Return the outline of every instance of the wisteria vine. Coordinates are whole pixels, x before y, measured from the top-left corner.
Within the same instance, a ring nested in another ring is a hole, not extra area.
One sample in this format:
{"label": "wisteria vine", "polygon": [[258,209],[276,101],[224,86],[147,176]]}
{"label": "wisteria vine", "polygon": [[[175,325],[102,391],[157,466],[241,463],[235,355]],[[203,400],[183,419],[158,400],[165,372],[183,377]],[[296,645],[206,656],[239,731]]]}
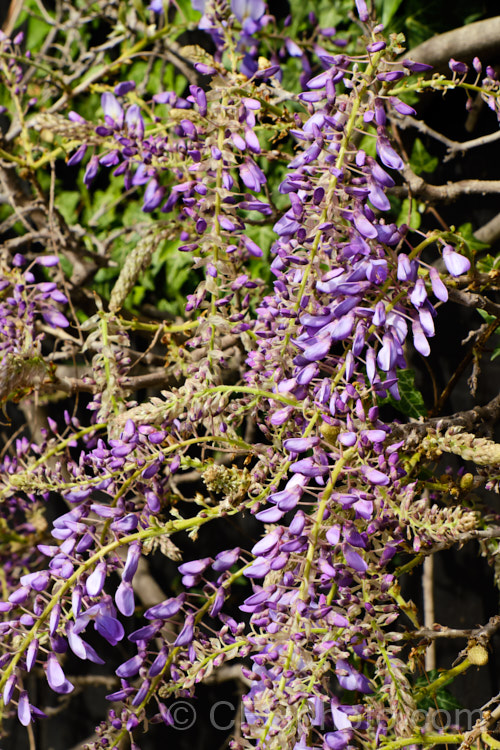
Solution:
{"label": "wisteria vine", "polygon": [[[402,40],[373,22],[363,0],[357,0],[358,48],[310,17],[311,36],[292,39],[260,0],[196,0],[197,25],[211,44],[180,48],[198,82],[148,95],[134,80],[95,83],[102,110],[91,120],[88,112],[32,113],[22,36],[0,38],[1,74],[19,116],[24,155],[0,149],[0,156],[33,173],[65,155],[83,190],[114,182],[151,217],[123,257],[108,298],[75,296],[62,247],[45,252],[3,250],[0,259],[0,397],[4,408],[56,394],[87,396],[83,409],[52,412],[38,432],[13,434],[0,461],[1,520],[0,689],[5,727],[15,715],[26,728],[45,714],[28,690],[29,676],[42,674],[54,694],[67,696],[75,689],[65,665],[72,658],[102,666],[117,646],[127,658],[113,667],[112,707],[98,728],[92,748],[140,747],[141,727],[157,722],[176,728],[169,705],[176,697],[196,697],[196,687],[228,663],[239,663],[245,687],[241,725],[230,746],[237,749],[395,748],[464,743],[463,729],[429,732],[419,711],[419,699],[434,695],[441,683],[487,658],[484,646],[475,643],[449,672],[418,689],[407,653],[407,629],[419,630],[419,617],[400,592],[400,578],[440,545],[449,546],[489,525],[467,498],[472,478],[452,476],[428,489],[427,469],[443,450],[492,467],[499,464],[498,445],[456,429],[410,444],[394,419],[410,352],[429,355],[438,313],[458,279],[474,272],[473,254],[458,231],[439,228],[422,234],[394,221],[391,188],[405,183],[407,167],[392,128],[400,117],[413,117],[416,93],[462,88],[467,96],[478,94],[499,114],[499,85],[493,70],[451,60],[448,77],[402,55]],[[183,319],[159,321],[134,308],[130,296],[162,247],[170,243],[192,268]],[[163,600],[145,605],[136,583],[139,565],[155,552],[174,562],[179,575]],[[237,546],[185,561],[179,544],[236,519],[241,528]],[[169,34],[169,4],[153,1],[148,9],[150,39]],[[159,351],[163,366],[140,382],[147,394],[138,398],[133,367],[140,348],[139,360]],[[300,93],[284,88],[283,64],[300,59]],[[60,370],[75,352],[87,369],[77,379]],[[51,156],[39,145],[49,130],[56,139]],[[494,468],[481,480],[494,490],[497,480]]]}

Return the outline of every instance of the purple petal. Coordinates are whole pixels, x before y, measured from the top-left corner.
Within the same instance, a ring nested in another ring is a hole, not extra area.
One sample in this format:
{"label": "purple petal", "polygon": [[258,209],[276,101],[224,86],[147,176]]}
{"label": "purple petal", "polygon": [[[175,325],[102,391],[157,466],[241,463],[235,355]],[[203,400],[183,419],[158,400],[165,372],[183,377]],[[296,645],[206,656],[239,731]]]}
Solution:
{"label": "purple petal", "polygon": [[457,73],[462,76],[468,72],[468,66],[466,63],[458,61],[452,58],[450,58],[449,62],[449,66],[452,71]]}
{"label": "purple petal", "polygon": [[125,633],[122,624],[116,619],[106,615],[101,615],[100,617],[96,618],[95,627],[99,634],[107,640],[113,646],[123,639]]}
{"label": "purple petal", "polygon": [[419,308],[422,306],[427,298],[427,293],[423,279],[418,279],[410,295],[410,300],[414,307]]}
{"label": "purple petal", "polygon": [[441,279],[439,273],[436,268],[432,267],[429,270],[429,274],[434,295],[440,300],[444,302],[448,301],[448,291],[445,285]]}
{"label": "purple petal", "polygon": [[344,750],[348,745],[353,736],[353,730],[343,729],[338,731],[333,732],[329,732],[325,734],[325,742],[327,746],[330,750]]}
{"label": "purple petal", "polygon": [[412,72],[416,73],[420,72],[424,72],[433,69],[433,66],[428,64],[423,63],[414,61],[410,59],[405,59],[402,61],[402,65]]}
{"label": "purple petal", "polygon": [[213,560],[209,557],[191,561],[183,564],[178,567],[179,572],[183,575],[198,575],[204,572],[207,567],[208,567]]}
{"label": "purple petal", "polygon": [[261,578],[265,577],[270,570],[270,562],[264,558],[258,557],[245,571],[245,576],[249,578]]}
{"label": "purple petal", "polygon": [[69,322],[65,316],[59,311],[51,308],[45,308],[42,312],[42,316],[45,321],[50,327],[55,328],[59,327],[64,328],[69,326]]}
{"label": "purple petal", "polygon": [[285,450],[293,452],[298,453],[304,452],[315,446],[319,443],[319,438],[315,436],[304,438],[294,438],[286,439],[283,444]]}
{"label": "purple petal", "polygon": [[131,616],[134,612],[135,608],[134,593],[131,584],[126,582],[122,581],[119,586],[116,592],[115,597],[116,606],[121,613],[126,616]]}
{"label": "purple petal", "polygon": [[120,665],[114,672],[121,678],[127,679],[131,677],[137,673],[142,665],[144,660],[138,653],[137,655],[131,658],[125,662]]}
{"label": "purple petal", "polygon": [[331,338],[328,336],[313,338],[313,343],[304,349],[303,354],[305,359],[311,362],[319,361],[323,359],[329,351],[331,346]]}
{"label": "purple petal", "polygon": [[144,617],[149,620],[158,619],[163,619],[165,620],[170,618],[177,614],[183,605],[185,598],[185,594],[182,594],[177,597],[168,599],[152,607],[145,612]]}
{"label": "purple petal", "polygon": [[309,457],[293,463],[290,467],[290,471],[293,473],[300,473],[307,477],[313,477],[320,476],[328,472],[329,468],[326,466],[317,464],[313,459]]}
{"label": "purple petal", "polygon": [[133,81],[123,81],[115,86],[114,93],[118,96],[122,96],[136,89],[136,83]]}
{"label": "purple petal", "polygon": [[47,681],[52,690],[56,690],[63,685],[66,679],[65,675],[55,655],[51,653],[48,657],[46,667]]}
{"label": "purple petal", "polygon": [[194,633],[194,615],[188,615],[183,628],[177,637],[174,643],[174,647],[179,647],[188,645],[192,642]]}
{"label": "purple petal", "polygon": [[17,678],[16,674],[11,674],[7,680],[4,686],[3,693],[3,702],[5,706],[9,704],[13,694],[17,682]]}
{"label": "purple petal", "polygon": [[390,102],[394,109],[399,113],[403,115],[415,115],[416,111],[414,108],[395,97],[390,97]]}
{"label": "purple petal", "polygon": [[30,672],[34,664],[35,664],[39,645],[38,640],[34,639],[30,644],[27,650],[26,655],[26,668],[27,672]]}
{"label": "purple petal", "polygon": [[213,564],[212,565],[212,569],[217,572],[223,572],[230,569],[237,561],[239,557],[240,553],[240,548],[238,547],[231,550],[221,552],[217,555]]}
{"label": "purple petal", "polygon": [[364,237],[372,239],[377,237],[377,231],[375,227],[371,223],[361,212],[355,211],[353,216],[354,224],[356,228]]}
{"label": "purple petal", "polygon": [[101,104],[105,117],[105,122],[109,125],[115,125],[120,129],[123,125],[124,117],[123,110],[117,99],[113,94],[106,92],[101,96]]}
{"label": "purple petal", "polygon": [[129,548],[123,572],[122,573],[122,581],[129,583],[131,582],[137,570],[141,554],[141,550],[140,545],[136,543],[132,543]]}
{"label": "purple petal", "polygon": [[151,666],[148,673],[150,677],[154,677],[161,673],[165,665],[167,660],[168,652],[166,648],[163,648],[158,654]]}
{"label": "purple petal", "polygon": [[443,249],[442,253],[445,264],[449,273],[453,276],[459,276],[469,271],[471,265],[469,260],[465,257],[454,251],[450,245],[446,245]]}
{"label": "purple petal", "polygon": [[[373,692],[368,679],[363,675],[353,668],[349,662],[340,658],[336,663],[336,671],[339,683],[343,689],[354,691],[359,691],[368,694]],[[337,674],[340,670],[341,674]]]}
{"label": "purple petal", "polygon": [[92,573],[87,579],[86,584],[86,591],[89,596],[98,596],[101,592],[104,586],[106,575],[106,563],[100,561]]}
{"label": "purple petal", "polygon": [[377,153],[384,165],[390,168],[398,170],[402,170],[404,166],[403,160],[391,146],[387,138],[381,136],[377,141],[376,147]]}
{"label": "purple petal", "polygon": [[364,22],[368,21],[369,16],[367,6],[365,0],[355,0],[356,6],[360,20]]}
{"label": "purple petal", "polygon": [[59,257],[55,255],[48,255],[42,256],[37,257],[35,262],[40,265],[47,267],[51,267],[59,264]]}
{"label": "purple petal", "polygon": [[151,624],[152,625],[145,626],[135,631],[128,636],[128,640],[132,642],[137,642],[141,640],[149,641],[158,631],[162,627],[163,623],[158,620]]}
{"label": "purple petal", "polygon": [[390,484],[390,478],[378,470],[367,466],[361,466],[360,470],[366,480],[371,484],[384,486]]}
{"label": "purple petal", "polygon": [[18,705],[18,716],[20,723],[24,726],[28,726],[31,720],[31,708],[29,702],[28,695],[27,691],[21,691],[19,698]]}
{"label": "purple petal", "polygon": [[281,537],[281,533],[278,529],[274,529],[266,535],[254,545],[251,551],[255,556],[266,556],[275,549]]}
{"label": "purple petal", "polygon": [[349,544],[343,544],[342,547],[345,559],[348,566],[353,569],[361,573],[365,573],[368,567],[366,562],[359,553],[354,550]]}
{"label": "purple petal", "polygon": [[430,347],[421,325],[419,321],[415,320],[412,323],[413,340],[415,348],[422,356],[428,356],[430,353]]}

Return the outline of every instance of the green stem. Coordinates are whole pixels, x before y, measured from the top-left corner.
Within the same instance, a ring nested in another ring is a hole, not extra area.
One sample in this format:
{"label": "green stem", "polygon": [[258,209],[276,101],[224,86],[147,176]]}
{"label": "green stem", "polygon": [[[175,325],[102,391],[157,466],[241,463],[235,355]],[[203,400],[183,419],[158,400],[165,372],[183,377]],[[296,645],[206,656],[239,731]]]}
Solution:
{"label": "green stem", "polygon": [[[120,547],[125,546],[137,541],[142,541],[161,536],[169,536],[182,531],[192,531],[220,515],[219,507],[214,508],[206,508],[197,516],[187,519],[177,519],[166,523],[163,527],[150,528],[139,531],[116,540],[104,546],[79,566],[69,578],[61,581],[59,587],[47,605],[25,637],[16,644],[16,651],[9,665],[5,667],[0,680],[0,692],[8,679],[13,672],[27,649],[49,617],[53,609],[63,598],[66,593],[71,590],[83,574],[102,559],[106,558],[112,552]],[[238,512],[238,509],[230,509],[226,513],[230,515]],[[0,701],[0,707],[4,704]]]}
{"label": "green stem", "polygon": [[389,742],[380,745],[380,750],[396,750],[413,745],[419,745],[423,747],[430,747],[435,745],[452,744],[461,744],[465,738],[465,734],[453,733],[414,735]]}
{"label": "green stem", "polygon": [[473,666],[468,657],[466,657],[463,661],[454,667],[442,673],[438,678],[419,690],[415,692],[414,698],[416,703],[426,697],[435,695],[440,688],[450,682],[457,676],[468,669],[469,667]]}

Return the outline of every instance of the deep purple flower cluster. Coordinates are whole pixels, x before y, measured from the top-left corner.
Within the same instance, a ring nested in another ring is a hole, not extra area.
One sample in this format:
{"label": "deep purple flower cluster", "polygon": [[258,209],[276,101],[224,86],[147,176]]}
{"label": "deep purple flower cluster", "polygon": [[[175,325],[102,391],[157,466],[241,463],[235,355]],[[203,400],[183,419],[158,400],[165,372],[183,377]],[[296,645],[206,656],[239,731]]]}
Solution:
{"label": "deep purple flower cluster", "polygon": [[59,260],[57,256],[40,256],[31,266],[25,267],[28,261],[23,255],[16,254],[12,260],[12,266],[8,269],[3,263],[0,272],[0,402],[5,401],[14,394],[38,385],[45,377],[46,367],[41,357],[41,345],[44,335],[39,324],[44,324],[50,328],[65,328],[70,324],[60,309],[58,305],[67,303],[67,299],[54,281],[40,281],[36,280],[34,264],[48,268],[58,265]]}

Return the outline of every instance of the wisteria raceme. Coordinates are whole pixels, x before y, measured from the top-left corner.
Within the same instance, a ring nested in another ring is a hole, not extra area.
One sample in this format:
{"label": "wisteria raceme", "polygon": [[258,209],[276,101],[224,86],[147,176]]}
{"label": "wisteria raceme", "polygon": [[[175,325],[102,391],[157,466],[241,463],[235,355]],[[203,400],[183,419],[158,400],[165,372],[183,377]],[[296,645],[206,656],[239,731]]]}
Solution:
{"label": "wisteria raceme", "polygon": [[[289,750],[396,747],[429,745],[405,656],[402,612],[418,627],[419,621],[400,593],[400,573],[416,564],[437,545],[450,546],[481,526],[478,512],[458,500],[467,482],[425,486],[421,465],[446,450],[488,467],[498,463],[496,443],[464,432],[428,435],[412,453],[382,409],[401,400],[409,349],[428,357],[440,306],[472,265],[455,230],[419,233],[393,221],[392,189],[404,183],[406,165],[390,129],[398,117],[416,114],[404,92],[466,86],[469,66],[450,59],[451,77],[425,78],[430,66],[399,57],[401,40],[385,38],[362,0],[355,3],[366,37],[354,54],[333,29],[314,28],[310,38],[292,39],[261,0],[193,1],[216,52],[188,46],[183,55],[205,79],[148,96],[133,78],[99,88],[102,113],[93,124],[74,110],[60,127],[69,168],[80,169],[85,191],[104,176],[140,199],[140,209],[151,221],[124,259],[106,300],[86,300],[73,327],[61,308],[67,301],[56,254],[2,256],[0,283],[0,396],[3,403],[28,397],[33,389],[91,394],[77,413],[50,416],[36,438],[22,432],[0,459],[1,525],[2,566],[0,649],[2,711],[25,727],[43,715],[25,677],[40,673],[55,695],[70,696],[78,678],[67,671],[68,656],[111,669],[113,689],[105,697],[115,704],[97,730],[94,750],[141,742],[139,728],[158,723],[175,730],[171,700],[196,696],[196,686],[227,662],[240,663],[245,685],[241,726],[230,747]],[[183,322],[131,314],[126,302],[165,245],[192,263]],[[148,603],[138,579],[149,555],[158,552],[176,572],[163,599]],[[224,549],[216,544],[185,555],[170,537],[196,539],[228,519],[249,528]],[[70,381],[57,374],[58,359],[68,359],[77,340],[84,374]],[[284,60],[301,60],[300,94],[282,89]],[[481,96],[498,112],[498,84],[490,68],[481,80]],[[160,32],[168,27],[164,4],[153,1],[148,9]],[[138,370],[162,345],[163,357],[153,379]],[[62,355],[44,353],[44,338],[53,335]],[[11,88],[22,82],[14,60],[8,68]],[[141,390],[158,384],[158,395],[140,397]],[[7,56],[19,43],[1,38]],[[482,64],[473,62],[478,88]],[[56,495],[58,512],[45,513]],[[141,336],[151,336],[139,353]]]}

